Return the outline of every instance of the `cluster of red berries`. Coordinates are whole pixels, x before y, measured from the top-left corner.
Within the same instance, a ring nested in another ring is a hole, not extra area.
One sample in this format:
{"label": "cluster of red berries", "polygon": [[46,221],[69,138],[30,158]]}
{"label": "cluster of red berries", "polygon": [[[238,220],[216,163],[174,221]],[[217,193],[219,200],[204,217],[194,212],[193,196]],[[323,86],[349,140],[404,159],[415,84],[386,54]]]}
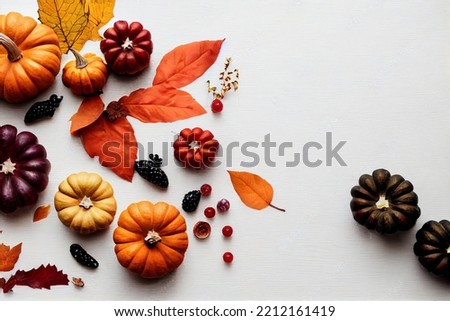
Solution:
{"label": "cluster of red berries", "polygon": [[[204,214],[206,218],[213,218],[216,213],[217,208],[217,212],[222,214],[228,211],[230,207],[230,202],[224,198],[219,200],[215,208],[211,206],[209,206],[204,209]],[[205,239],[210,235],[211,231],[211,227],[209,223],[205,221],[198,221],[194,226],[193,231],[195,236],[200,239]],[[212,191],[212,187],[208,184],[203,184],[200,189],[201,196],[209,196]],[[229,225],[225,225],[222,229],[222,233],[224,237],[231,237],[233,233],[233,228]],[[233,262],[233,254],[230,252],[225,252],[223,255],[224,262],[229,263]]]}

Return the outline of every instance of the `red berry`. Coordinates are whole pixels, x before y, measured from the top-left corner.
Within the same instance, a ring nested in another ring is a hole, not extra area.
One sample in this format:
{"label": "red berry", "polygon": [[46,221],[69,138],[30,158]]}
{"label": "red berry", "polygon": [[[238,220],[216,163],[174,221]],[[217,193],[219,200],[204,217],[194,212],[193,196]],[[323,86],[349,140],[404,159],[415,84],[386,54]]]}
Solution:
{"label": "red berry", "polygon": [[230,207],[230,202],[226,199],[221,199],[217,204],[217,210],[221,213],[228,211]]}
{"label": "red berry", "polygon": [[208,196],[210,195],[212,191],[212,187],[208,184],[203,184],[200,189],[202,195],[204,196]]}
{"label": "red berry", "polygon": [[230,237],[233,233],[233,228],[231,226],[227,225],[222,228],[222,234],[226,237]]}
{"label": "red berry", "polygon": [[204,215],[208,218],[213,218],[215,216],[216,212],[216,210],[212,207],[206,207],[204,211]]}
{"label": "red berry", "polygon": [[234,258],[232,253],[230,252],[226,252],[223,254],[223,258],[224,262],[229,263],[231,263],[233,261],[233,257]]}
{"label": "red berry", "polygon": [[211,110],[215,113],[221,112],[223,109],[223,104],[221,100],[216,98],[216,99],[213,100],[211,104]]}

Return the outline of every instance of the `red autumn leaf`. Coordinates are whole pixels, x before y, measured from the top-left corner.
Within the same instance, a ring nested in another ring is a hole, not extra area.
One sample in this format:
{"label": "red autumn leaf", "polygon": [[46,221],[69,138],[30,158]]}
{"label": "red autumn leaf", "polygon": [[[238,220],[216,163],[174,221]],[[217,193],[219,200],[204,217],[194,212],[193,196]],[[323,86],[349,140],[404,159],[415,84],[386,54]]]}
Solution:
{"label": "red autumn leaf", "polygon": [[0,279],[0,289],[4,289],[3,288],[6,283],[6,279],[2,277]]}
{"label": "red autumn leaf", "polygon": [[45,204],[47,205],[42,205],[38,207],[35,211],[33,218],[33,222],[36,222],[41,220],[47,218],[50,212],[51,207],[50,204]]}
{"label": "red autumn leaf", "polygon": [[92,96],[88,96],[84,98],[77,112],[71,118],[71,124],[70,133],[73,135],[77,135],[78,131],[90,125],[96,121],[101,115],[104,109],[104,103],[99,95]]}
{"label": "red autumn leaf", "polygon": [[156,73],[153,81],[153,85],[163,84],[167,87],[181,88],[189,84],[202,75],[216,60],[221,48],[224,39],[222,40],[210,40],[194,42],[178,46],[176,48],[164,55],[156,70]]}
{"label": "red autumn leaf", "polygon": [[22,286],[26,286],[37,289],[41,289],[43,288],[50,289],[51,286],[60,285],[68,285],[69,281],[67,275],[57,269],[56,266],[48,264],[47,266],[41,265],[39,268],[26,271],[20,270],[16,271],[6,282],[3,287],[3,292],[6,293],[12,290],[13,287],[17,285]]}
{"label": "red autumn leaf", "polygon": [[154,122],[172,122],[200,115],[206,113],[205,109],[187,92],[173,88],[169,88],[159,85],[150,88],[137,90],[133,92],[128,96],[122,97],[119,101],[128,111],[129,115],[145,123]]}
{"label": "red autumn leaf", "polygon": [[20,255],[22,247],[22,243],[20,243],[15,246],[11,248],[11,247],[2,243],[1,245],[0,243],[0,272],[2,272],[11,271],[14,267]]}
{"label": "red autumn leaf", "polygon": [[101,165],[109,168],[121,178],[131,181],[134,173],[134,165],[137,155],[137,143],[133,128],[129,121],[125,118],[120,118],[114,121],[109,121],[104,114],[89,126],[84,128],[78,132],[84,147],[90,157],[98,156]]}

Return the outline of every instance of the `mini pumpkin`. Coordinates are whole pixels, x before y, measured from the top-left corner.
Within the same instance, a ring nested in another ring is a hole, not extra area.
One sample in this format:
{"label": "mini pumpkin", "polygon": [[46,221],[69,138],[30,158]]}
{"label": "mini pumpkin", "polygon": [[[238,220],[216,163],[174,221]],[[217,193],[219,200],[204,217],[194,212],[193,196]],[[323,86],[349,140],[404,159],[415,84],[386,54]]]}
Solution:
{"label": "mini pumpkin", "polygon": [[63,68],[62,79],[64,85],[71,89],[72,93],[76,95],[89,95],[100,92],[108,81],[108,70],[106,65],[101,57],[93,53],[87,53],[83,55],[72,49],[72,51],[76,59],[68,62]]}
{"label": "mini pumpkin", "polygon": [[212,164],[215,158],[216,153],[219,147],[219,142],[215,139],[213,134],[208,130],[204,130],[198,127],[192,129],[188,128],[183,129],[173,143],[174,153],[174,157],[183,164],[185,168],[189,168],[198,169],[205,168]]}
{"label": "mini pumpkin", "polygon": [[150,65],[150,58],[153,51],[153,43],[151,39],[151,33],[146,29],[144,29],[142,24],[138,22],[129,23],[123,20],[119,20],[114,23],[113,27],[108,28],[104,33],[104,38],[100,43],[100,48],[105,58],[107,64],[114,73],[122,75],[123,74],[132,75],[141,72]]}
{"label": "mini pumpkin", "polygon": [[16,12],[11,12],[6,15],[0,15],[0,98],[11,103],[18,103],[30,100],[51,86],[60,69],[61,61],[61,52],[57,35],[51,28],[43,24],[38,24],[33,18],[22,15]]}
{"label": "mini pumpkin", "polygon": [[155,204],[149,201],[141,201],[129,205],[120,215],[118,222],[118,226],[115,230],[113,236],[115,244],[115,252],[118,260],[121,265],[130,271],[144,278],[160,278],[172,272],[178,268],[183,261],[188,245],[188,237],[186,231],[186,223],[184,218],[176,207],[164,202],[159,202]]}
{"label": "mini pumpkin", "polygon": [[89,234],[101,230],[106,229],[112,222],[116,213],[117,207],[113,189],[110,183],[106,181],[99,175],[95,173],[80,172],[69,175],[64,181],[60,183],[58,190],[54,197],[54,203],[58,216],[62,223],[73,230],[82,234]]}
{"label": "mini pumpkin", "polygon": [[376,169],[371,175],[367,174],[362,175],[359,179],[359,185],[355,186],[351,189],[352,199],[350,205],[355,220],[369,229],[374,229],[378,232],[384,234],[389,234],[410,229],[416,222],[420,214],[420,209],[418,206],[418,198],[410,181],[406,180],[400,175],[391,175],[389,171],[385,169]]}
{"label": "mini pumpkin", "polygon": [[47,152],[43,145],[39,144],[38,139],[33,133],[26,131],[18,133],[17,128],[11,125],[0,126],[0,211],[7,213],[14,212],[17,208],[35,204],[37,202],[39,194],[47,187],[49,180],[48,176],[51,166],[47,156]]}
{"label": "mini pumpkin", "polygon": [[432,220],[425,223],[420,230],[417,231],[416,236],[416,242],[413,249],[415,254],[418,258],[419,262],[429,271],[438,276],[450,277],[450,222],[447,220],[436,221]]}

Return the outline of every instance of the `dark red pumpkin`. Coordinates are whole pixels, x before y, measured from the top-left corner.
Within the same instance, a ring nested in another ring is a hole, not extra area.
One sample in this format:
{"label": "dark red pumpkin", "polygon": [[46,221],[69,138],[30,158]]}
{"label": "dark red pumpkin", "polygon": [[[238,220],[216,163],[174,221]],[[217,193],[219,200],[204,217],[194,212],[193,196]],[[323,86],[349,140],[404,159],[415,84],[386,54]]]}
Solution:
{"label": "dark red pumpkin", "polygon": [[198,127],[192,129],[188,128],[183,129],[173,143],[175,159],[182,163],[185,168],[198,169],[206,168],[212,164],[215,158],[216,153],[219,147],[219,142],[215,139],[213,134],[208,130],[204,130]]}
{"label": "dark red pumpkin", "polygon": [[126,74],[131,75],[140,72],[149,66],[150,62],[150,57],[153,50],[153,44],[151,38],[151,34],[148,30],[144,29],[142,24],[138,22],[129,23],[123,20],[116,21],[113,27],[107,29],[104,33],[104,38],[100,43],[100,48],[105,58],[106,63],[113,72],[117,74]]}
{"label": "dark red pumpkin", "polygon": [[47,156],[46,150],[43,145],[39,144],[38,139],[33,133],[25,131],[18,133],[17,128],[11,125],[5,125],[0,127],[0,211],[10,213],[21,207],[36,204],[39,195],[47,186],[49,181],[48,176],[51,166]]}
{"label": "dark red pumpkin", "polygon": [[447,220],[436,221],[432,220],[425,223],[421,229],[416,234],[416,242],[413,249],[415,254],[418,258],[419,262],[429,271],[438,276],[443,276],[450,277],[450,222]]}
{"label": "dark red pumpkin", "polygon": [[351,191],[352,198],[350,206],[355,220],[369,229],[374,229],[378,232],[384,234],[391,234],[400,231],[408,230],[413,226],[420,215],[420,209],[418,206],[418,197],[414,191],[412,183],[399,175],[392,175],[385,169],[376,169],[371,175],[367,174],[362,175],[359,179],[359,185],[353,187]]}

